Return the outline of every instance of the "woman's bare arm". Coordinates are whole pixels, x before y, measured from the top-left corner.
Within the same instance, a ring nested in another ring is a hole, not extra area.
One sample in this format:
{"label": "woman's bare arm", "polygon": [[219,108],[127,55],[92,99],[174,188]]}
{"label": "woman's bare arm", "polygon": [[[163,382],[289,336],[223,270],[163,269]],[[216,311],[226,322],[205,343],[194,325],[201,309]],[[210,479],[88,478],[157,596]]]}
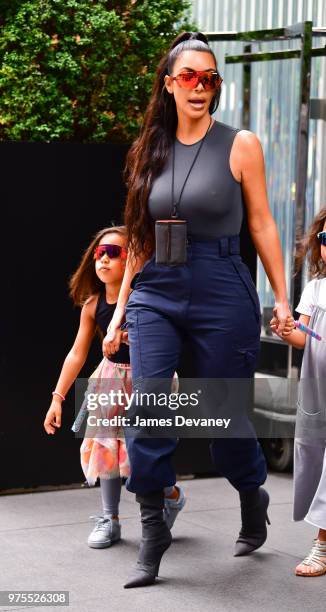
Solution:
{"label": "woman's bare arm", "polygon": [[230,163],[232,171],[237,174],[240,179],[247,210],[249,231],[259,256],[266,272],[275,296],[275,307],[277,311],[277,317],[280,323],[280,331],[284,328],[286,318],[290,313],[288,302],[283,257],[277,226],[271,212],[268,201],[266,185],[264,157],[260,141],[254,133],[242,129],[237,135],[232,149]]}

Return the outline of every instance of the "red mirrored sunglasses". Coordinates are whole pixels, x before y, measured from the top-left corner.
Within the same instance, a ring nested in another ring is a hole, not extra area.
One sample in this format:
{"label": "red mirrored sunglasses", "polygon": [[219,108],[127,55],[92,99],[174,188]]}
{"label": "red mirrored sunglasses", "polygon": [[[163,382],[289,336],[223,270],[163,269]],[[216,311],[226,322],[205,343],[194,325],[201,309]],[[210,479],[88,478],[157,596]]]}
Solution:
{"label": "red mirrored sunglasses", "polygon": [[126,259],[127,255],[127,249],[119,245],[111,244],[101,244],[96,247],[94,251],[94,259],[97,260],[102,258],[105,253],[111,259],[117,258],[121,256],[122,259]]}
{"label": "red mirrored sunglasses", "polygon": [[186,89],[193,89],[197,87],[199,82],[202,84],[205,90],[213,90],[219,88],[223,80],[221,76],[215,71],[189,71],[187,72],[182,72],[174,77],[170,76],[172,80],[176,80],[178,84],[182,87]]}

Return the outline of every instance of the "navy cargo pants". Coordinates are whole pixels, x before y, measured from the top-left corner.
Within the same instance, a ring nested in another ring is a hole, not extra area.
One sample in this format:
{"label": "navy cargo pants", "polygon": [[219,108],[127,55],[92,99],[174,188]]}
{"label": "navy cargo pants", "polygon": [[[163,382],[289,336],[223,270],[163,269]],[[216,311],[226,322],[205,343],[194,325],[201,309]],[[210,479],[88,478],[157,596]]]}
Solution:
{"label": "navy cargo pants", "polygon": [[[126,306],[126,326],[128,331],[133,388],[146,378],[172,379],[180,358],[184,338],[186,337],[192,354],[196,378],[252,378],[259,352],[261,319],[259,299],[248,268],[241,258],[239,235],[215,239],[200,239],[190,236],[187,241],[187,261],[184,265],[170,266],[155,263],[155,254],[147,261],[134,280],[133,287]],[[171,463],[171,456],[177,444],[177,438],[156,438],[131,436],[125,429],[131,472],[125,486],[129,491],[144,494],[175,484],[175,473]],[[247,419],[248,436],[241,438],[215,438],[210,445],[211,455],[216,468],[239,491],[252,489],[262,485],[266,478],[266,462],[249,419]]]}

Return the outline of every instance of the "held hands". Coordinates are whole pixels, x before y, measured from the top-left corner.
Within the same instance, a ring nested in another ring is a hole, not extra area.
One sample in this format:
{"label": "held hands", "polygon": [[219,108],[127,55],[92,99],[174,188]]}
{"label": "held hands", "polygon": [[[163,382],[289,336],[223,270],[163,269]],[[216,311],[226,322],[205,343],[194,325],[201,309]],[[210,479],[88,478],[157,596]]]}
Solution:
{"label": "held hands", "polygon": [[108,332],[103,340],[102,347],[103,356],[109,358],[113,354],[119,350],[120,344],[122,342],[129,345],[128,336],[128,331],[117,328],[112,328],[109,326]]}
{"label": "held hands", "polygon": [[54,398],[46,415],[44,422],[44,427],[45,431],[49,434],[55,434],[56,428],[60,428],[61,426],[62,407],[60,398]]}
{"label": "held hands", "polygon": [[290,335],[295,328],[294,323],[294,319],[292,315],[288,315],[282,332],[279,331],[279,326],[277,318],[274,316],[270,322],[270,326],[273,332],[277,335],[282,339],[286,338],[286,336]]}
{"label": "held hands", "polygon": [[[275,301],[275,305],[273,309],[273,317],[271,321],[270,320],[270,324],[276,327],[272,328],[275,333],[281,337],[286,325],[288,325],[288,320],[289,318],[293,319],[287,300],[281,301]],[[288,335],[289,331],[287,328],[287,331],[286,335]],[[292,332],[293,324],[291,330]]]}
{"label": "held hands", "polygon": [[103,356],[108,358],[119,350],[120,344],[122,342],[128,343],[128,333],[124,330],[120,329],[125,312],[125,308],[117,306],[114,312],[114,314],[107,331],[107,335],[103,338],[102,347]]}

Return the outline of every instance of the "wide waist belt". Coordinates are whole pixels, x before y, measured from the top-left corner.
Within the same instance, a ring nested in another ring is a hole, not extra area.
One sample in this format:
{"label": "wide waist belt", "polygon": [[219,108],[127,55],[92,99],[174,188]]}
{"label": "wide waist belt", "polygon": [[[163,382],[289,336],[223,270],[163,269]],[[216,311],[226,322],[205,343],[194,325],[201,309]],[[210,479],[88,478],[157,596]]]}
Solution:
{"label": "wide waist belt", "polygon": [[218,251],[221,256],[225,256],[229,254],[240,254],[240,236],[238,235],[229,236],[221,237],[217,238],[204,236],[196,234],[192,234],[187,236],[187,245],[195,244],[197,242],[204,242],[214,244],[216,244]]}

